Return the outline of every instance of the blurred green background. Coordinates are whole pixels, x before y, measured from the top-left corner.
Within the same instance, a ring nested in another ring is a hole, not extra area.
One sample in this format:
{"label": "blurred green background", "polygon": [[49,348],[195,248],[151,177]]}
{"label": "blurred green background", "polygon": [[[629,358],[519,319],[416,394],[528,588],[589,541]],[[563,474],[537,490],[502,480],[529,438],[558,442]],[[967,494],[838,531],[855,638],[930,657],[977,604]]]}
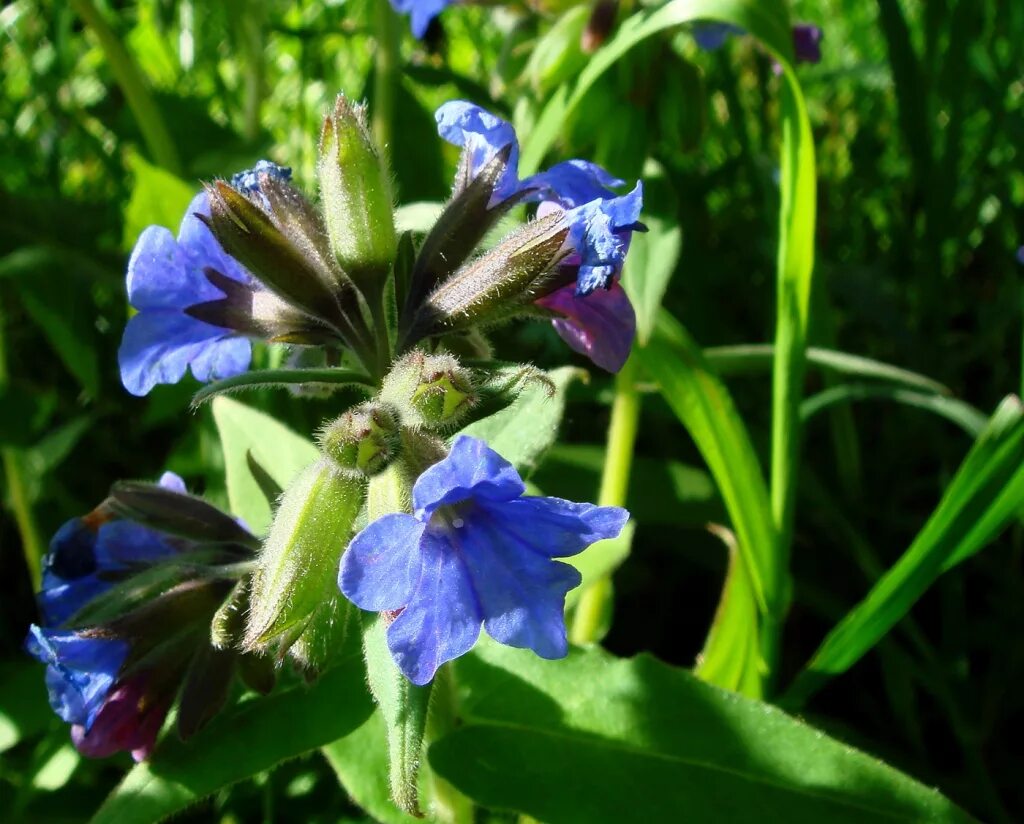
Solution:
{"label": "blurred green background", "polygon": [[[373,102],[373,49],[368,2],[142,0],[138,2],[20,2],[0,10],[0,444],[3,454],[3,519],[0,525],[0,669],[5,697],[24,711],[20,732],[0,726],[0,817],[74,821],[98,803],[124,770],[123,761],[80,762],[46,708],[40,668],[25,663],[20,645],[34,614],[29,564],[62,520],[93,508],[115,478],[153,478],[171,468],[214,500],[224,500],[220,452],[209,411],[186,412],[195,383],[160,388],[141,400],[121,388],[115,356],[127,313],[123,279],[127,256],[139,232],[152,222],[175,228],[199,181],[229,175],[265,156],[292,168],[300,186],[312,193],[319,122],[338,91]],[[812,343],[884,360],[927,375],[987,415],[1005,394],[1020,391],[1024,169],[1024,4],[994,0],[825,0],[793,3],[793,16],[824,29],[823,62],[799,68],[818,150],[817,286]],[[703,346],[766,342],[773,337],[778,137],[776,84],[770,61],[748,37],[706,54],[682,30],[645,42],[602,77],[563,133],[556,157],[594,158],[622,178],[647,180],[648,214],[682,228],[682,254],[664,302]],[[1012,728],[1024,719],[1024,607],[1023,532],[1018,525],[983,553],[939,580],[888,640],[809,703],[814,723],[931,784],[983,819],[1024,818],[1023,757]],[[791,674],[918,532],[971,441],[950,421],[892,400],[866,399],[839,417],[813,417],[806,432],[794,547],[795,599],[783,646],[783,675]],[[402,73],[390,150],[400,203],[444,200],[458,155],[436,137],[432,112],[444,100],[464,96],[528,127],[549,92],[589,59],[576,45],[589,9],[460,7],[447,11],[421,44],[401,18]],[[639,525],[630,562],[616,574],[615,616],[605,645],[621,655],[648,649],[672,664],[692,666],[718,600],[726,559],[704,525],[725,517],[699,455],[664,403],[652,395],[645,403],[629,502]],[[185,819],[334,821],[359,815],[322,762],[312,756],[216,796]],[[597,489],[611,380],[595,371],[589,384],[574,389],[560,445],[535,479],[545,493],[588,500]],[[568,354],[546,323],[504,329],[496,338],[498,356],[557,366]],[[728,380],[766,465],[771,381],[761,372]],[[338,402],[256,393],[245,398],[309,434]],[[555,55],[534,47],[556,20],[575,36]],[[140,117],[139,89],[152,108]],[[808,391],[827,385],[812,372]]]}

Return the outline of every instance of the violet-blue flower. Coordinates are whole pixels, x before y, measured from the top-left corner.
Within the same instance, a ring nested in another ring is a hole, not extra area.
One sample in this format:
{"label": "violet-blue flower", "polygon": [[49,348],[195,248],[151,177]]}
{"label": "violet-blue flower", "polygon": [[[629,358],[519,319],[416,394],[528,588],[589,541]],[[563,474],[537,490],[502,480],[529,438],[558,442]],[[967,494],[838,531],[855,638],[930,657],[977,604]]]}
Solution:
{"label": "violet-blue flower", "polygon": [[156,384],[172,384],[181,380],[188,368],[199,381],[222,379],[242,373],[248,368],[251,357],[251,342],[234,330],[217,326],[189,315],[186,310],[195,305],[224,299],[225,293],[211,282],[206,271],[212,270],[244,287],[252,287],[255,281],[247,270],[225,253],[208,228],[196,215],[210,215],[208,196],[204,191],[195,197],[183,218],[177,239],[164,227],[150,226],[139,238],[129,260],[127,283],[129,302],[139,311],[127,323],[118,355],[123,385],[135,396],[146,395]]}
{"label": "violet-blue flower", "polygon": [[430,22],[446,8],[457,0],[390,0],[392,6],[396,12],[409,15],[410,19],[411,30],[416,38],[422,39],[428,29]]}
{"label": "violet-blue flower", "polygon": [[45,680],[51,706],[56,714],[67,723],[82,726],[86,731],[90,729],[115,681],[129,650],[127,642],[117,639],[91,637],[75,631],[47,629],[32,625],[25,643],[28,652],[47,666]]}
{"label": "violet-blue flower", "polygon": [[282,167],[268,160],[262,159],[256,162],[254,167],[235,174],[230,178],[230,185],[238,191],[248,195],[258,194],[260,190],[259,185],[259,174],[266,174],[273,178],[287,182],[291,180],[293,170],[289,167]]}
{"label": "violet-blue flower", "polygon": [[618,282],[614,282],[606,289],[599,289],[584,297],[578,297],[572,285],[563,287],[537,300],[536,304],[561,316],[551,320],[555,330],[571,349],[587,357],[596,365],[609,372],[616,373],[623,367],[631,350],[636,331],[636,318],[634,310],[625,291]]}
{"label": "violet-blue flower", "polygon": [[517,193],[520,189],[518,174],[519,145],[515,131],[511,124],[479,106],[463,100],[454,100],[441,105],[435,112],[439,135],[447,141],[464,149],[467,166],[466,172],[470,179],[475,178],[499,152],[508,147],[510,152],[505,171],[493,190],[489,205],[492,207]]}
{"label": "violet-blue flower", "polygon": [[[45,626],[51,627],[64,623],[88,603],[114,586],[115,576],[141,564],[152,563],[173,553],[175,549],[164,536],[146,527],[126,521],[109,520],[109,516],[100,509],[86,516],[71,519],[61,526],[51,540],[48,553],[43,561],[42,584],[37,601]],[[165,488],[184,493],[184,484],[180,476],[167,472],[160,478],[160,485]]]}
{"label": "violet-blue flower", "polygon": [[[795,63],[819,63],[821,59],[820,43],[823,37],[823,30],[814,24],[806,23],[797,23],[792,26],[792,34]],[[711,52],[720,49],[732,35],[745,35],[746,31],[740,27],[730,24],[718,22],[696,23],[692,30],[693,35],[698,47],[705,51]],[[775,63],[774,69],[778,74],[782,69]]]}
{"label": "violet-blue flower", "polygon": [[566,593],[582,581],[578,570],[554,559],[577,554],[596,541],[617,536],[628,518],[626,509],[571,502],[554,497],[524,497],[525,486],[515,468],[482,441],[467,435],[456,438],[449,455],[423,472],[412,489],[414,514],[397,513],[383,516],[367,526],[352,541],[342,559],[338,582],[342,593],[360,608],[373,611],[401,611],[387,630],[387,644],[400,670],[415,684],[428,684],[438,667],[472,649],[482,625],[491,637],[506,645],[534,650],[541,657],[552,659],[566,656],[568,648],[563,612]]}

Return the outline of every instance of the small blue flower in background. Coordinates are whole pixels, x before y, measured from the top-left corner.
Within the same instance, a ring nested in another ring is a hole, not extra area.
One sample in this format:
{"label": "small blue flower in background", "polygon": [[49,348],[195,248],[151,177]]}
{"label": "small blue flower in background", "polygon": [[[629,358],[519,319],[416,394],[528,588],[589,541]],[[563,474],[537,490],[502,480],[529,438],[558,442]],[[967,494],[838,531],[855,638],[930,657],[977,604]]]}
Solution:
{"label": "small blue flower in background", "polygon": [[[127,521],[111,521],[100,509],[89,515],[72,519],[63,524],[51,540],[48,553],[44,560],[41,591],[36,595],[44,625],[51,627],[64,623],[88,603],[114,586],[116,573],[130,570],[134,566],[155,561],[168,556],[176,551],[164,536],[148,528]],[[185,487],[181,478],[169,471],[159,480],[162,487],[184,493]]]}
{"label": "small blue flower in background", "polygon": [[412,33],[419,39],[423,38],[432,19],[438,15],[450,5],[454,4],[457,0],[390,0],[392,6],[396,12],[409,15]]}
{"label": "small blue flower in background", "polygon": [[196,215],[210,215],[209,198],[204,191],[192,201],[181,224],[177,240],[165,227],[148,227],[138,239],[129,261],[127,283],[129,301],[139,312],[130,318],[125,329],[118,355],[123,385],[132,395],[145,396],[155,385],[177,383],[189,368],[199,381],[222,379],[247,371],[251,357],[251,342],[237,332],[202,321],[185,313],[190,306],[225,298],[224,292],[210,282],[205,270],[210,269],[244,286],[253,287],[256,283],[247,270],[225,253],[206,225]]}
{"label": "small blue flower in background", "polygon": [[[792,33],[795,61],[799,63],[818,63],[822,60],[820,44],[823,37],[823,30],[814,24],[806,23],[795,23],[792,28]],[[721,48],[732,35],[741,36],[746,34],[745,30],[735,25],[716,22],[696,23],[691,30],[698,47],[705,51],[715,51]],[[775,69],[777,73],[782,69],[776,64]]]}
{"label": "small blue flower in background", "polygon": [[515,468],[480,440],[460,435],[446,458],[424,471],[413,487],[414,515],[399,513],[383,516],[366,527],[352,541],[342,559],[338,582],[342,593],[360,608],[372,611],[402,610],[387,630],[388,646],[399,668],[414,684],[428,684],[439,666],[469,651],[477,640],[482,624],[492,638],[509,646],[532,649],[542,657],[552,659],[566,656],[568,648],[563,612],[566,593],[582,581],[577,569],[553,559],[577,554],[596,541],[617,536],[629,517],[625,509],[572,502],[552,497],[524,497],[525,487]]}
{"label": "small blue flower in background", "polygon": [[260,193],[259,184],[259,174],[266,174],[276,179],[287,182],[291,180],[293,170],[289,167],[282,167],[268,160],[262,159],[257,162],[253,168],[234,174],[230,179],[230,185],[238,191],[248,195]]}
{"label": "small blue flower in background", "polygon": [[70,724],[82,726],[86,732],[90,729],[115,681],[130,647],[124,640],[90,637],[74,631],[42,628],[32,625],[26,643],[28,652],[47,666],[45,679],[51,707],[60,718]]}

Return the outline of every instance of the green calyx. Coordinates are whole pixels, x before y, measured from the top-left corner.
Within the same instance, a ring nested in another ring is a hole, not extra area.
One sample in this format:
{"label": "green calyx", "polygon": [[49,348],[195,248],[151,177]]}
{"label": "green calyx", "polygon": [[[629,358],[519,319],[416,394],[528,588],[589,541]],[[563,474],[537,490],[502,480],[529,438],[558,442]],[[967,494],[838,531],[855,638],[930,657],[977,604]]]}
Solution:
{"label": "green calyx", "polygon": [[320,449],[342,470],[359,476],[372,477],[386,468],[394,457],[397,446],[397,417],[386,404],[367,402],[347,411],[324,429],[319,436]]}
{"label": "green calyx", "polygon": [[393,213],[393,199],[389,177],[382,155],[371,138],[366,122],[365,106],[356,105],[340,94],[333,111],[324,121],[320,139],[319,178],[326,227],[332,251],[339,265],[364,292],[380,291],[394,260],[397,243]]}

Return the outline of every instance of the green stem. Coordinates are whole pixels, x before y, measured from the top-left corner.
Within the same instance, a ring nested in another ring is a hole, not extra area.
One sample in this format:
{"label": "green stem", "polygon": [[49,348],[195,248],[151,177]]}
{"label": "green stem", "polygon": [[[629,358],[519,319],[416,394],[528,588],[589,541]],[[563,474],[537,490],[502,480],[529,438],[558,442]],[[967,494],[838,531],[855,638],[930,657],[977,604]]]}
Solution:
{"label": "green stem", "polygon": [[[458,703],[453,668],[449,665],[441,668],[435,678],[428,719],[426,740],[428,744],[441,738],[456,728]],[[432,817],[443,824],[471,824],[474,819],[473,802],[426,765]]]}
{"label": "green stem", "polygon": [[264,4],[260,2],[248,2],[242,10],[242,35],[245,45],[246,63],[244,124],[244,136],[249,143],[257,142],[260,135],[262,118],[261,113],[262,103],[266,95],[265,84],[265,63],[263,37],[263,12]]}
{"label": "green stem", "polygon": [[[616,377],[606,453],[598,499],[599,506],[624,506],[626,501],[641,406],[641,397],[636,387],[637,360],[632,355]],[[612,592],[610,576],[604,576],[594,582],[582,592],[575,611],[569,639],[577,645],[594,643],[599,636]]]}
{"label": "green stem", "polygon": [[378,145],[385,154],[389,153],[393,135],[393,119],[399,67],[399,38],[398,19],[388,0],[375,0],[374,21],[376,37],[376,54],[373,111],[373,131]]}
{"label": "green stem", "polygon": [[161,167],[172,173],[181,175],[181,166],[176,148],[160,112],[148,88],[141,70],[110,25],[91,0],[70,0],[72,7],[98,39],[116,81],[121,88],[138,124],[152,159]]}
{"label": "green stem", "polygon": [[[34,591],[40,589],[41,577],[41,560],[44,553],[44,545],[37,526],[28,493],[22,456],[19,450],[10,448],[0,450],[9,505],[13,513],[21,539],[24,558]],[[7,368],[3,309],[0,302],[0,387],[6,386],[9,378]]]}

